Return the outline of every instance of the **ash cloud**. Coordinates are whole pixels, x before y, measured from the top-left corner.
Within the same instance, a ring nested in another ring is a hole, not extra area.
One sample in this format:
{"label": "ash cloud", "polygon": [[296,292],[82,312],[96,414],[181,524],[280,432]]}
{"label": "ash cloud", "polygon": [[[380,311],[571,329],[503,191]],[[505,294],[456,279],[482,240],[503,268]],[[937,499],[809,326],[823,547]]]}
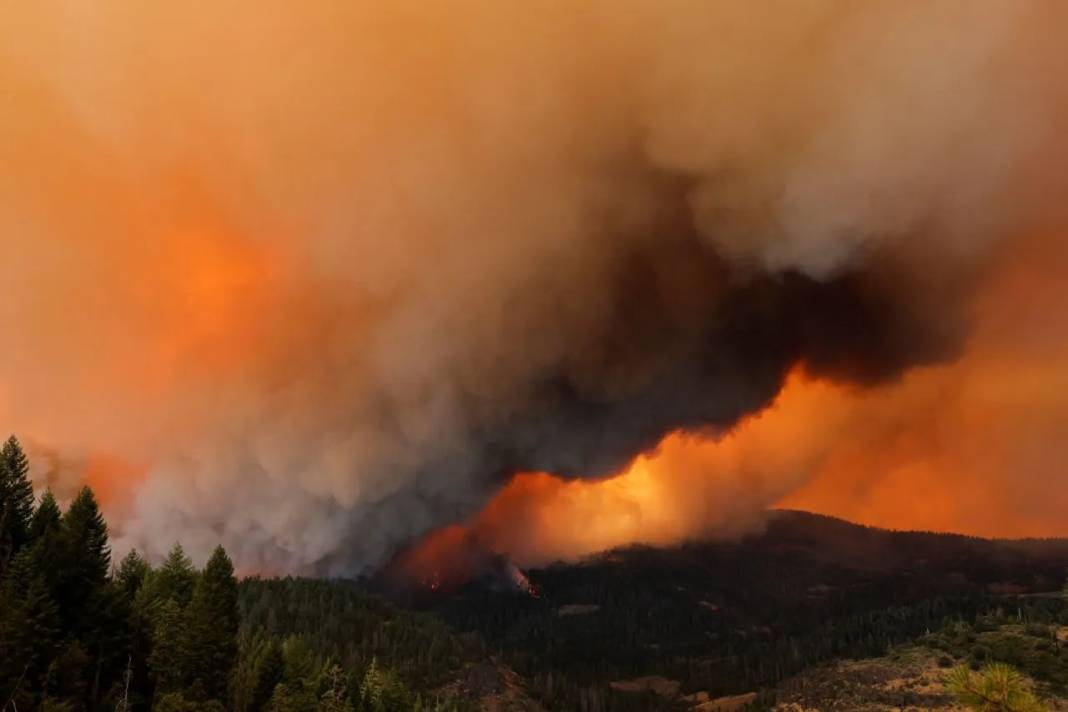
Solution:
{"label": "ash cloud", "polygon": [[604,477],[678,428],[721,433],[773,401],[791,367],[861,387],[893,381],[910,368],[955,359],[966,346],[971,301],[1016,235],[1054,223],[1055,192],[1034,187],[1060,181],[1066,76],[1055,30],[1067,19],[1060,3],[746,3],[677,1],[532,5],[507,3],[219,3],[210,8],[118,2],[103,8],[51,1],[0,10],[0,83],[13,108],[0,119],[0,238],[18,268],[9,270],[0,320],[9,342],[0,359],[0,419],[71,458],[100,453],[127,458],[121,541],[158,554],[180,537],[193,552],[222,540],[245,570],[354,572],[376,564],[414,536],[477,511],[517,470],[549,471],[569,477]]}

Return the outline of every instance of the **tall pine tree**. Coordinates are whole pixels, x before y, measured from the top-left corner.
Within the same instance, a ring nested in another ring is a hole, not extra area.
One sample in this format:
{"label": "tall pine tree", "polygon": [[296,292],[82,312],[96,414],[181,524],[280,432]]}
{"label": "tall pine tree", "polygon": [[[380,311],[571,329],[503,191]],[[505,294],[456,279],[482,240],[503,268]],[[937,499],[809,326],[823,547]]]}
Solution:
{"label": "tall pine tree", "polygon": [[105,586],[110,566],[110,547],[108,541],[108,530],[91,489],[84,486],[61,520],[62,563],[60,591],[60,604],[68,621],[76,628],[83,628],[78,621],[91,598]]}
{"label": "tall pine tree", "polygon": [[196,572],[190,560],[180,543],[175,543],[163,563],[154,573],[145,588],[145,594],[151,602],[159,602],[165,600],[174,600],[181,609],[188,604],[192,597],[196,582]]}
{"label": "tall pine tree", "polygon": [[58,610],[43,576],[36,568],[28,550],[23,550],[11,563],[3,588],[0,615],[0,690],[12,691],[17,687],[21,693],[17,698],[24,707],[35,702],[47,669],[57,653],[61,631]]}
{"label": "tall pine tree", "polygon": [[142,557],[136,549],[132,549],[122,560],[116,575],[116,582],[119,588],[126,596],[128,600],[132,601],[144,583],[150,572],[151,568],[147,561]]}
{"label": "tall pine tree", "polygon": [[29,469],[28,460],[15,436],[11,436],[0,448],[0,574],[4,571],[20,549],[29,543],[31,522],[34,501],[32,484],[29,478]]}
{"label": "tall pine tree", "polygon": [[58,585],[65,560],[63,553],[63,544],[61,528],[61,512],[50,490],[46,490],[32,518],[30,527],[32,544],[29,550],[37,569],[47,582],[54,598],[58,595]]}
{"label": "tall pine tree", "polygon": [[149,672],[155,687],[157,703],[164,694],[181,691],[189,685],[192,652],[188,617],[186,613],[172,597],[161,601],[155,613],[152,634],[153,647],[148,659]]}
{"label": "tall pine tree", "polygon": [[30,529],[31,538],[36,541],[47,535],[48,533],[59,530],[62,515],[54,496],[50,489],[46,489],[37,508],[34,512],[31,520]]}
{"label": "tall pine tree", "polygon": [[267,648],[257,666],[256,673],[256,681],[253,691],[249,712],[264,712],[277,686],[282,682],[285,669],[282,647],[276,640],[272,639],[267,643]]}
{"label": "tall pine tree", "polygon": [[222,547],[217,546],[197,582],[190,608],[190,620],[194,637],[194,676],[202,685],[208,699],[225,699],[229,677],[237,658],[237,637],[239,626],[238,595],[232,562]]}

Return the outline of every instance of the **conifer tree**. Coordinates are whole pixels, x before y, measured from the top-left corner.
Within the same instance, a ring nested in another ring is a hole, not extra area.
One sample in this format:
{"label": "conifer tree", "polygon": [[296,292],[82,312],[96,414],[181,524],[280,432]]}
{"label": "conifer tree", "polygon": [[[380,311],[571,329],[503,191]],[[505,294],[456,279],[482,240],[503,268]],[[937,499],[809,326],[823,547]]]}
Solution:
{"label": "conifer tree", "polygon": [[279,684],[275,689],[267,708],[271,712],[310,712],[316,709],[316,703],[314,695],[307,689],[292,689],[285,684]]}
{"label": "conifer tree", "polygon": [[360,685],[359,708],[360,712],[383,712],[384,708],[383,692],[384,685],[377,666],[377,658],[372,660],[365,673]]}
{"label": "conifer tree", "polygon": [[150,595],[153,600],[160,600],[167,599],[174,600],[180,608],[185,607],[191,600],[196,581],[196,572],[190,560],[180,543],[175,543],[161,566],[154,574],[152,578]]}
{"label": "conifer tree", "polygon": [[161,602],[155,616],[155,623],[152,634],[153,648],[148,660],[149,671],[156,688],[157,699],[170,692],[180,692],[189,681],[190,654],[187,616],[176,600],[168,598]]}
{"label": "conifer tree", "polygon": [[53,597],[58,601],[58,586],[63,567],[65,563],[61,530],[61,512],[50,490],[46,490],[31,520],[31,534],[32,544],[29,550],[37,570],[47,582]]}
{"label": "conifer tree", "polygon": [[108,530],[91,489],[84,486],[61,520],[61,556],[59,576],[59,602],[63,616],[71,629],[84,632],[93,628],[97,623],[93,603],[106,584],[110,563],[110,548],[108,542]]}
{"label": "conifer tree", "polygon": [[3,588],[3,603],[0,613],[0,689],[11,690],[18,686],[28,694],[35,697],[50,664],[57,653],[61,631],[58,611],[43,576],[37,571],[28,550],[23,550],[11,563]]}
{"label": "conifer tree", "polygon": [[220,545],[215,549],[204,570],[197,581],[190,608],[190,623],[193,636],[194,676],[202,685],[205,693],[209,699],[224,699],[227,688],[228,679],[237,657],[237,636],[240,622],[239,618],[237,585],[231,560]]}
{"label": "conifer tree", "polygon": [[62,514],[53,494],[50,489],[46,489],[31,519],[30,531],[32,540],[37,541],[51,532],[59,530]]}
{"label": "conifer tree", "polygon": [[273,695],[275,688],[282,682],[284,673],[284,661],[282,647],[277,641],[272,639],[268,644],[257,668],[255,685],[252,695],[249,712],[262,712],[267,706]]}
{"label": "conifer tree", "polygon": [[61,521],[68,565],[73,565],[83,577],[89,586],[98,586],[106,581],[110,566],[110,548],[108,540],[108,528],[91,489],[87,486],[82,488]]}
{"label": "conifer tree", "polygon": [[29,468],[28,461],[17,439],[12,435],[0,448],[0,574],[4,571],[20,549],[29,542],[31,521],[34,501],[32,484],[29,478]]}
{"label": "conifer tree", "polygon": [[45,691],[49,699],[57,701],[67,700],[78,710],[85,709],[84,700],[89,686],[88,677],[92,662],[82,643],[76,640],[68,643],[56,658],[50,667]]}
{"label": "conifer tree", "polygon": [[134,598],[143,585],[151,570],[149,564],[139,553],[136,549],[132,549],[121,561],[115,579],[120,590],[130,601]]}
{"label": "conifer tree", "polygon": [[153,712],[225,712],[225,709],[221,703],[215,700],[204,702],[191,700],[179,692],[172,692],[162,696],[153,707]]}
{"label": "conifer tree", "polygon": [[348,695],[348,685],[345,674],[339,666],[335,664],[329,668],[326,674],[328,686],[326,692],[322,695],[318,707],[318,712],[353,712],[353,707]]}

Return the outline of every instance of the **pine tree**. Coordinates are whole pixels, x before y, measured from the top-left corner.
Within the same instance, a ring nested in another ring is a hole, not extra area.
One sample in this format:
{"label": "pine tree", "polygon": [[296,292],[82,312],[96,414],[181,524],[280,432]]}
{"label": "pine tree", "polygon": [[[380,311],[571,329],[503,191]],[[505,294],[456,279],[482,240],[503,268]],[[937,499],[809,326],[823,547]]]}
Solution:
{"label": "pine tree", "polygon": [[316,701],[314,695],[308,690],[301,689],[292,690],[285,684],[279,684],[275,689],[266,709],[272,712],[309,712],[316,709]]}
{"label": "pine tree", "polygon": [[[0,690],[12,690],[17,686],[35,698],[48,667],[57,653],[61,631],[58,610],[43,576],[36,570],[29,551],[23,550],[11,563],[3,588],[3,605],[0,609],[0,648],[4,652],[0,657]],[[27,700],[23,698],[24,707]]]}
{"label": "pine tree", "polygon": [[312,648],[306,636],[289,636],[283,644],[283,654],[285,662],[285,671],[284,680],[291,690],[296,691],[312,688],[317,689],[320,675],[322,671],[319,657]]}
{"label": "pine tree", "polygon": [[153,600],[162,600],[167,599],[174,600],[180,608],[185,607],[191,600],[196,581],[196,573],[190,560],[180,543],[175,543],[161,566],[153,575],[150,587],[150,595]]}
{"label": "pine tree", "polygon": [[35,567],[47,582],[53,597],[58,601],[58,585],[65,561],[63,554],[63,544],[61,530],[61,512],[50,490],[46,490],[32,518],[30,527],[32,543],[30,550]]}
{"label": "pine tree", "polygon": [[1028,680],[1011,666],[1000,663],[992,663],[983,667],[978,674],[974,674],[967,666],[960,666],[950,671],[946,678],[947,685],[962,705],[969,709],[981,712],[993,711],[1006,712],[1044,712],[1049,708],[1034,696]]}
{"label": "pine tree", "polygon": [[116,583],[128,600],[132,600],[141,588],[152,569],[147,561],[134,548],[121,560],[116,577]]}
{"label": "pine tree", "polygon": [[225,712],[223,705],[216,700],[203,702],[187,699],[181,692],[173,692],[161,696],[153,707],[153,712]]}
{"label": "pine tree", "polygon": [[276,640],[271,640],[257,668],[256,681],[252,696],[249,712],[260,712],[266,708],[273,695],[275,689],[282,681],[284,673],[284,661],[282,648]]}
{"label": "pine tree", "polygon": [[377,658],[372,660],[365,673],[360,685],[359,712],[384,712],[384,702],[383,697],[384,687],[382,679],[377,667]]}
{"label": "pine tree", "polygon": [[191,652],[189,645],[188,626],[187,616],[176,600],[169,598],[161,602],[155,616],[155,623],[152,634],[153,648],[148,660],[149,673],[155,685],[157,698],[166,693],[180,691],[188,684]]}
{"label": "pine tree", "polygon": [[31,539],[36,541],[45,536],[50,532],[59,530],[62,515],[59,507],[50,489],[46,489],[37,508],[33,514],[30,526]]}
{"label": "pine tree", "polygon": [[337,664],[331,666],[326,674],[328,685],[327,689],[320,699],[318,707],[318,712],[353,712],[353,707],[347,693],[348,684],[344,673]]}
{"label": "pine tree", "polygon": [[91,489],[84,486],[61,520],[61,552],[59,594],[61,611],[69,629],[83,633],[93,630],[98,622],[94,603],[105,587],[110,566],[110,548],[108,542],[108,530]]}
{"label": "pine tree", "polygon": [[91,659],[84,647],[79,641],[73,641],[66,645],[53,662],[48,671],[48,680],[45,691],[49,698],[57,701],[68,700],[79,710],[85,709],[84,701],[89,685],[88,677],[92,664]]}
{"label": "pine tree", "polygon": [[194,641],[192,647],[194,651],[194,677],[201,682],[206,696],[210,699],[224,699],[227,688],[228,679],[237,657],[237,636],[240,623],[239,618],[237,585],[231,561],[223,548],[219,546],[215,550],[197,581],[190,607],[190,625]]}
{"label": "pine tree", "polygon": [[28,461],[17,439],[12,435],[0,449],[0,574],[4,571],[20,549],[29,543],[31,518],[33,514],[33,490],[29,475]]}
{"label": "pine tree", "polygon": [[75,567],[89,586],[99,586],[107,580],[110,564],[110,548],[108,540],[108,528],[91,489],[87,486],[82,488],[61,520],[61,526],[66,547],[65,555],[68,559],[67,564]]}

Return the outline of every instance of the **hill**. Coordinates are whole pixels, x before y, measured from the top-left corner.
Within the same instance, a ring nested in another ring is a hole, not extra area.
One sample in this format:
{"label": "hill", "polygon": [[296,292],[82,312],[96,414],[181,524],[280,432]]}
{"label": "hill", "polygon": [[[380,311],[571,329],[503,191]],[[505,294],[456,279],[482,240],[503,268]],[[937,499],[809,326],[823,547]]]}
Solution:
{"label": "hill", "polygon": [[[887,531],[802,512],[773,512],[763,532],[732,542],[695,542],[669,548],[631,547],[606,552],[574,564],[560,563],[526,572],[541,594],[537,597],[501,593],[476,583],[436,605],[435,610],[456,629],[477,632],[504,660],[527,677],[537,698],[553,709],[672,709],[682,697],[704,694],[713,698],[774,689],[782,680],[828,660],[881,656],[894,646],[958,621],[970,622],[1011,596],[1059,589],[1068,563],[1068,540],[999,541],[939,533]],[[659,694],[649,679],[666,680],[675,693]]]}

